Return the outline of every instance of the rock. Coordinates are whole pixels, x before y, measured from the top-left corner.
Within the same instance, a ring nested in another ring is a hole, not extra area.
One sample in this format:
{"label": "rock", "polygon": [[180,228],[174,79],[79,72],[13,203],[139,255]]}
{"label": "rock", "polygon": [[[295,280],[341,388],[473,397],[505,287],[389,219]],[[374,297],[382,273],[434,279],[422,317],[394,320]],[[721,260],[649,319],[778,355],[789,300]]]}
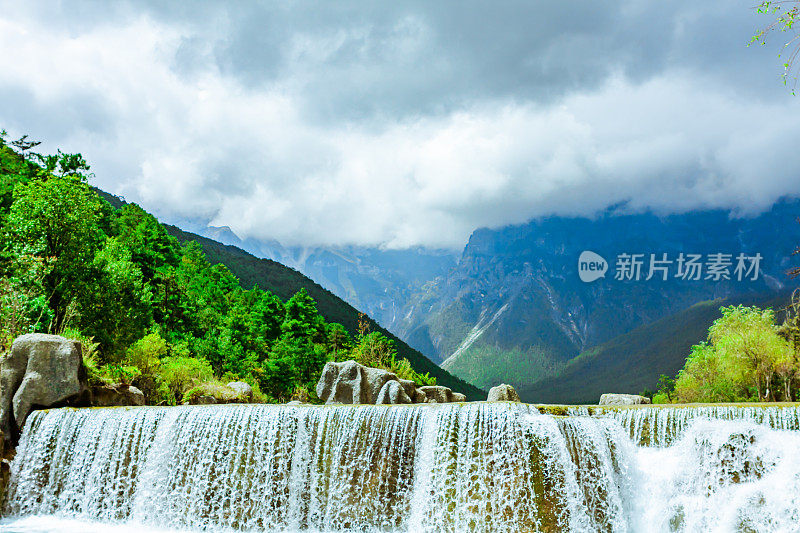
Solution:
{"label": "rock", "polygon": [[427,403],[427,395],[418,388],[415,388],[414,395],[412,399],[415,404]]}
{"label": "rock", "polygon": [[377,401],[380,391],[387,382],[392,381],[400,382],[396,375],[385,370],[367,367],[351,360],[339,363],[335,362],[328,362],[323,369],[321,376],[316,388],[317,396],[327,404],[337,403],[348,404],[373,404]]}
{"label": "rock", "polygon": [[521,402],[520,398],[513,386],[506,384],[501,384],[491,388],[488,394],[487,401],[490,402],[504,401]]}
{"label": "rock", "polygon": [[413,380],[409,380],[399,379],[399,383],[400,382],[407,396],[411,399],[413,399],[415,394],[416,389],[416,385]]}
{"label": "rock", "polygon": [[457,393],[453,392],[451,398],[451,402],[459,403],[466,402],[466,397],[465,395],[461,393]]}
{"label": "rock", "polygon": [[96,407],[131,406],[145,406],[145,398],[143,392],[136,387],[119,384],[110,386],[100,386],[92,387],[92,405]]}
{"label": "rock", "polygon": [[190,405],[209,405],[218,404],[217,400],[213,396],[205,395],[198,395],[192,397],[184,403]]}
{"label": "rock", "polygon": [[15,442],[27,417],[33,408],[44,408],[68,405],[89,405],[90,399],[86,371],[82,360],[81,345],[78,341],[70,340],[60,336],[41,334],[28,334],[19,337],[14,341],[10,353],[3,359],[0,374],[0,429],[10,441]]}
{"label": "rock", "polygon": [[409,404],[413,402],[407,394],[404,387],[400,381],[387,381],[380,390],[376,402],[378,404]]}
{"label": "rock", "polygon": [[253,391],[251,386],[245,382],[237,381],[228,383],[227,386],[234,390],[241,397],[248,402],[252,400],[253,396]]}
{"label": "rock", "polygon": [[650,404],[651,400],[644,396],[628,394],[606,393],[601,395],[599,405],[631,405]]}
{"label": "rock", "polygon": [[286,405],[296,406],[300,405],[304,405],[303,404],[301,401],[297,400],[291,400],[293,401],[289,401]]}
{"label": "rock", "polygon": [[453,392],[448,387],[440,386],[424,386],[417,389],[426,396],[426,403],[449,403],[455,401],[453,398]]}

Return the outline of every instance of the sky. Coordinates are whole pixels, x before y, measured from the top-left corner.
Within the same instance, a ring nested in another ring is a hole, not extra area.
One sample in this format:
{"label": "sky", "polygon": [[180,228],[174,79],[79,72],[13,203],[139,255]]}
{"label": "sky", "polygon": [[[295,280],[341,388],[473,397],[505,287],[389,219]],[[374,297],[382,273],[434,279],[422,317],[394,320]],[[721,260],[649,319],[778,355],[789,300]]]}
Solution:
{"label": "sky", "polygon": [[81,152],[93,167],[94,185],[139,204],[169,223],[229,226],[240,236],[304,246],[353,245],[401,248],[416,246],[459,249],[474,229],[520,223],[541,215],[593,215],[611,205],[666,214],[706,208],[730,208],[736,217],[758,214],[783,195],[800,196],[800,100],[781,84],[780,48],[787,35],[775,35],[766,46],[746,47],[754,32],[770,19],[753,11],[754,0],[586,1],[252,2],[0,2],[0,128],[44,142],[39,151]]}

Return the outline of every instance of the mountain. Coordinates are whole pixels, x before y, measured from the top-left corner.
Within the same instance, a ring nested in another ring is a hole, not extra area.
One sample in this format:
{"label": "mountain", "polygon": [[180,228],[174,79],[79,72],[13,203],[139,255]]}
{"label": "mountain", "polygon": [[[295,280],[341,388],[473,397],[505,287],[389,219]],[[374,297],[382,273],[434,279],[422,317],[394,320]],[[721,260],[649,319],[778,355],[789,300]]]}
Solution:
{"label": "mountain", "polygon": [[[406,301],[401,322],[392,327],[396,334],[458,376],[484,389],[503,381],[514,384],[519,390],[532,390],[531,384],[560,375],[575,357],[635,329],[686,310],[703,301],[777,294],[791,283],[784,272],[798,262],[789,256],[800,242],[800,226],[794,221],[800,212],[799,200],[784,200],[757,217],[745,218],[719,209],[660,217],[652,213],[624,214],[612,209],[595,219],[550,217],[496,230],[482,229],[473,233],[456,267],[428,284]],[[709,254],[731,254],[733,276],[737,254],[761,255],[758,280],[710,279],[688,280],[676,278],[677,260],[680,254],[701,254],[705,263]],[[579,279],[578,258],[587,249],[598,254],[608,262],[607,276],[587,284]],[[616,260],[624,254],[643,254],[645,264],[641,280],[614,280]],[[651,280],[647,280],[649,254],[673,260],[666,281],[657,273]]]}
{"label": "mountain", "polygon": [[456,265],[457,257],[452,251],[417,247],[400,250],[361,246],[319,246],[313,247],[285,246],[274,240],[240,239],[228,226],[197,228],[202,235],[224,244],[236,246],[260,258],[271,259],[296,270],[309,277],[340,298],[373,317],[384,327],[393,331],[404,317],[400,314],[406,303],[417,292],[421,291],[427,282],[445,274]]}
{"label": "mountain", "polygon": [[638,394],[645,389],[654,390],[660,374],[675,376],[684,365],[691,346],[707,339],[709,325],[721,316],[720,307],[731,305],[757,305],[763,308],[771,307],[778,312],[788,301],[789,293],[782,293],[778,296],[753,297],[722,299],[701,302],[675,314],[643,326],[590,349],[569,361],[558,376],[522,385],[518,393],[532,403],[595,404],[603,392],[614,392]]}
{"label": "mountain", "polygon": [[[270,291],[285,300],[304,287],[316,302],[319,311],[327,321],[340,323],[353,335],[357,332],[359,311],[355,308],[301,273],[273,260],[260,259],[237,247],[223,244],[208,238],[184,231],[174,226],[165,225],[168,232],[182,242],[191,240],[199,243],[211,264],[223,263],[238,278],[243,287],[248,288],[256,286]],[[468,400],[483,400],[487,397],[485,392],[453,376],[378,324],[374,319],[368,318],[371,331],[379,331],[395,341],[399,356],[408,359],[414,369],[422,373],[429,373],[437,378],[437,383],[451,388],[466,395]]]}

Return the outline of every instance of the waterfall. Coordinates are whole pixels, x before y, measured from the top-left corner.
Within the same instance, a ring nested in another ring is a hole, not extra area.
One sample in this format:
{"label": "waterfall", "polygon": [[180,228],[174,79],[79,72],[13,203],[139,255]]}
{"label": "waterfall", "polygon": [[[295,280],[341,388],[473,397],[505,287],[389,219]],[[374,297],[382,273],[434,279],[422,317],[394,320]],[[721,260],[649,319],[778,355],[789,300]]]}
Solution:
{"label": "waterfall", "polygon": [[630,409],[577,408],[566,416],[541,415],[534,405],[504,403],[393,406],[284,406],[250,405],[49,410],[35,412],[28,418],[13,465],[2,530],[26,532],[83,531],[454,532],[509,532],[792,531],[800,521],[800,411],[794,406],[653,407]]}

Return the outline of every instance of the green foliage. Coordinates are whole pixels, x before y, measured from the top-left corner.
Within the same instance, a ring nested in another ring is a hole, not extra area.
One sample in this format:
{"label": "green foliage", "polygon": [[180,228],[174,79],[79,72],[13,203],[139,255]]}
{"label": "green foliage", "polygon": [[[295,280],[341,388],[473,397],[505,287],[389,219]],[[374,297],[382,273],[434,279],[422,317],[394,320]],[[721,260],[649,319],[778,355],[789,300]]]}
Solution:
{"label": "green foliage", "polygon": [[199,383],[194,387],[186,391],[182,399],[182,403],[187,404],[194,403],[200,397],[210,397],[214,399],[216,403],[243,403],[247,400],[238,395],[235,391],[219,380],[212,379]]}
{"label": "green foliage", "polygon": [[133,366],[114,363],[103,365],[100,370],[102,380],[109,383],[116,383],[124,385],[132,385],[134,380],[141,375],[139,369]]}
{"label": "green foliage", "polygon": [[394,342],[379,332],[369,332],[363,328],[361,333],[350,354],[350,358],[364,365],[384,369],[394,373],[401,379],[413,380],[419,386],[436,385],[437,380],[428,373],[422,374],[415,371],[407,359],[397,359],[397,352]]}
{"label": "green foliage", "polygon": [[162,362],[159,371],[159,375],[176,401],[181,403],[184,393],[192,388],[196,387],[201,383],[212,380],[214,375],[212,367],[207,361],[187,356],[178,355],[165,358]]}
{"label": "green foliage", "polygon": [[89,337],[77,330],[71,329],[67,329],[61,334],[66,338],[79,341],[81,343],[82,355],[82,359],[87,372],[88,381],[90,385],[105,385],[110,383],[106,375],[102,372],[99,351],[99,343],[95,342],[93,338]]}
{"label": "green foliage", "polygon": [[792,400],[792,384],[798,367],[796,354],[785,338],[780,336],[773,310],[739,305],[720,308],[723,316],[716,320],[709,329],[708,341],[694,345],[684,367],[679,373],[675,383],[674,400],[682,402],[716,402]]}
{"label": "green foliage", "polygon": [[665,398],[667,402],[671,402],[672,398],[675,388],[675,379],[665,374],[660,374],[657,384],[657,391],[656,396]]}

